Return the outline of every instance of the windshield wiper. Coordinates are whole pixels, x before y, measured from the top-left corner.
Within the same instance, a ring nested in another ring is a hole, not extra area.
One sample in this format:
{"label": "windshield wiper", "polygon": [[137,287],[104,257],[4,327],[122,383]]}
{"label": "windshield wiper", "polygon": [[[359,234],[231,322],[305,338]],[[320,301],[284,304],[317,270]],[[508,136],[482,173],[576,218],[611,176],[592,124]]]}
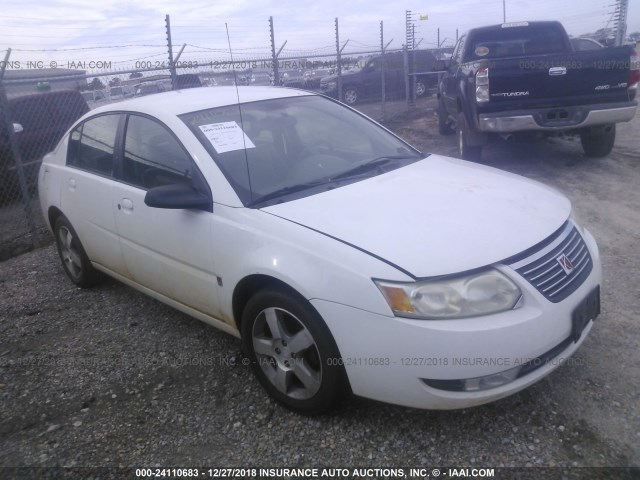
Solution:
{"label": "windshield wiper", "polygon": [[332,177],[331,180],[337,180],[360,175],[379,168],[389,164],[395,163],[396,161],[401,160],[417,159],[417,157],[410,155],[394,155],[390,156],[380,156],[359,165],[351,169]]}
{"label": "windshield wiper", "polygon": [[287,186],[264,195],[249,203],[248,206],[251,207],[255,206],[276,198],[315,187],[324,184],[329,183],[329,180],[325,179],[319,180]]}

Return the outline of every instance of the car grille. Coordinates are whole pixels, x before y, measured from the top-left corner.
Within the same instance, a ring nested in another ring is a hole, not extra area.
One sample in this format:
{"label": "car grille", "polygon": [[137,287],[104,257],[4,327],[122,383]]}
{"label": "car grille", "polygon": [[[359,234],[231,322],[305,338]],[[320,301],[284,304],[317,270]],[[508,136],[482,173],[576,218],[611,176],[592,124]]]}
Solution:
{"label": "car grille", "polygon": [[[553,303],[557,303],[565,299],[579,287],[589,275],[593,267],[593,262],[585,242],[575,226],[571,224],[566,224],[559,234],[555,233],[552,237],[560,238],[559,243],[548,252],[539,257],[535,252],[528,257],[534,260],[522,266],[514,267],[516,271],[538,290],[543,296]],[[545,241],[543,246],[539,251],[546,248],[550,244],[555,242],[556,238],[551,242]],[[520,261],[511,261],[511,266],[524,260],[520,257]]]}

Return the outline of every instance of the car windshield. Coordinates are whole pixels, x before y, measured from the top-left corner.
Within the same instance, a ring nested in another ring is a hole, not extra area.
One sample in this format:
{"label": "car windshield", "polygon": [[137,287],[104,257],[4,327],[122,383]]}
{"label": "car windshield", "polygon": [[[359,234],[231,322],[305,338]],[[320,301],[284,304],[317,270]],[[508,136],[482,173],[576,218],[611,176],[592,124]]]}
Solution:
{"label": "car windshield", "polygon": [[180,117],[191,129],[202,144],[207,149],[242,201],[247,206],[258,207],[291,200],[357,181],[395,169],[423,158],[422,154],[383,128],[357,113],[331,100],[317,96],[300,96],[241,104],[241,114],[238,105],[221,107],[185,114]]}

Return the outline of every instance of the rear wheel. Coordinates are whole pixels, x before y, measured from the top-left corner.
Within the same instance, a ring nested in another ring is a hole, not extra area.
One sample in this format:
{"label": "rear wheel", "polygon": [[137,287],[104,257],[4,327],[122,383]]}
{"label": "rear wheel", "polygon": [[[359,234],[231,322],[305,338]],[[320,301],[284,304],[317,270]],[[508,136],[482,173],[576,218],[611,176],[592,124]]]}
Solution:
{"label": "rear wheel", "polygon": [[64,270],[73,283],[83,288],[90,287],[100,282],[103,278],[100,272],[94,269],[75,231],[66,217],[62,215],[56,220],[54,227],[54,233],[58,251]]}
{"label": "rear wheel", "polygon": [[616,133],[615,124],[611,124],[600,127],[596,127],[584,130],[580,133],[581,143],[585,154],[590,157],[605,157],[611,152],[614,145]]}
{"label": "rear wheel", "polygon": [[448,118],[448,114],[441,99],[440,98],[438,109],[438,127],[440,135],[452,135],[457,132],[452,127],[450,123]]}
{"label": "rear wheel", "polygon": [[457,129],[457,133],[459,153],[462,159],[473,161],[477,161],[481,159],[481,153],[482,147],[479,145],[469,145],[469,128],[463,113],[462,112],[458,114]]}
{"label": "rear wheel", "polygon": [[291,293],[273,289],[259,291],[248,303],[242,315],[242,334],[243,348],[252,365],[253,371],[262,385],[272,397],[290,409],[310,415],[322,413],[332,408],[345,392],[346,375],[340,361],[339,352],[329,330],[315,310],[304,300]]}

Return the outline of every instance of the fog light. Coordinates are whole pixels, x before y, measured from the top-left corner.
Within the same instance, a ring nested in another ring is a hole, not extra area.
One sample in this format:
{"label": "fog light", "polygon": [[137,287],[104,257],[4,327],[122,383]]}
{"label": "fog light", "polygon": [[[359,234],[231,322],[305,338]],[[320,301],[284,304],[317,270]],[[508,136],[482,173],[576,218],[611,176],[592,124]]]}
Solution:
{"label": "fog light", "polygon": [[496,374],[464,380],[463,387],[464,391],[480,391],[495,388],[509,383],[517,378],[521,368],[522,367],[518,366],[513,368]]}

